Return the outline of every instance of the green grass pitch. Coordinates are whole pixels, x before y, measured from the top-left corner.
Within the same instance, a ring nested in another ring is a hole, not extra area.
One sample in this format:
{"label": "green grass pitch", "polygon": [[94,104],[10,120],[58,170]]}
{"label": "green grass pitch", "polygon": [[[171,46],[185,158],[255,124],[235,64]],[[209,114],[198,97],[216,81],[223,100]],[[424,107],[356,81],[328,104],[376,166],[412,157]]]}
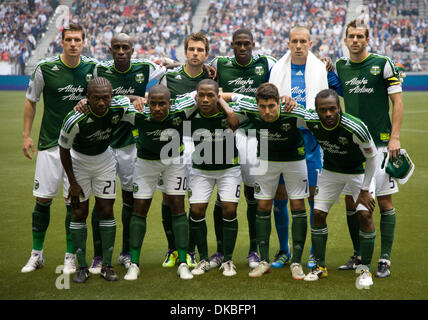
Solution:
{"label": "green grass pitch", "polygon": [[[32,189],[35,162],[25,158],[21,150],[22,138],[24,92],[1,92],[0,103],[0,134],[1,138],[0,175],[0,205],[1,219],[0,248],[0,300],[59,299],[63,300],[88,299],[207,300],[231,300],[235,299],[252,300],[375,300],[386,299],[411,300],[428,299],[428,276],[425,269],[428,259],[428,208],[427,204],[428,178],[428,111],[426,107],[428,92],[405,92],[403,96],[405,111],[401,134],[401,144],[410,154],[416,166],[415,173],[408,183],[400,186],[400,192],[393,197],[397,213],[397,225],[392,256],[392,276],[387,279],[374,279],[374,284],[370,290],[357,290],[354,284],[356,276],[352,271],[337,271],[337,267],[348,259],[352,252],[351,242],[348,234],[343,199],[334,205],[327,220],[329,231],[326,257],[329,277],[313,283],[292,280],[288,266],[282,269],[273,269],[271,273],[257,279],[249,278],[246,257],[248,249],[248,233],[245,201],[242,196],[239,206],[239,232],[233,260],[237,267],[238,275],[231,278],[224,277],[219,270],[211,270],[206,274],[189,281],[180,280],[176,274],[176,268],[164,269],[161,265],[167,245],[161,222],[160,193],[156,193],[149,215],[146,235],[141,256],[141,276],[137,281],[129,282],[122,279],[126,271],[116,263],[121,244],[121,199],[119,193],[115,205],[115,216],[118,222],[115,251],[113,257],[114,267],[120,278],[119,282],[109,283],[97,276],[92,276],[85,285],[74,284],[70,279],[69,288],[57,289],[57,283],[67,286],[67,282],[56,273],[56,268],[63,263],[65,249],[64,206],[61,196],[54,200],[51,210],[51,219],[44,248],[45,266],[38,271],[24,275],[20,271],[27,260],[31,250],[31,214],[34,204]],[[212,214],[212,201],[207,212],[209,251],[211,255],[215,249],[215,241]],[[33,138],[36,144],[43,108],[40,101],[32,132]],[[278,248],[278,242],[272,217],[271,257]],[[88,227],[88,261],[92,260],[92,233]],[[373,260],[374,268],[379,255],[380,236],[378,232]],[[303,258],[305,263],[310,245],[310,228],[308,234]],[[379,210],[375,211],[375,225],[379,229]]]}

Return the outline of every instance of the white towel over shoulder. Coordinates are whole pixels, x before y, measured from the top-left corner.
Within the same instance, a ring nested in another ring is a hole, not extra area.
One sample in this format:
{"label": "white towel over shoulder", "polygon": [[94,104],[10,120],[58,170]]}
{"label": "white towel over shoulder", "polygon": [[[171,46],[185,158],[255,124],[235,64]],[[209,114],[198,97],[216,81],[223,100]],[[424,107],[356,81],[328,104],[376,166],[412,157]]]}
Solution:
{"label": "white towel over shoulder", "polygon": [[[328,89],[328,81],[326,68],[323,62],[316,57],[313,53],[309,52],[308,55],[305,68],[306,103],[306,108],[308,109],[315,110],[315,98],[318,92],[324,89]],[[282,58],[278,60],[271,70],[269,82],[275,84],[278,88],[280,96],[286,95],[291,97],[291,53],[290,49]]]}

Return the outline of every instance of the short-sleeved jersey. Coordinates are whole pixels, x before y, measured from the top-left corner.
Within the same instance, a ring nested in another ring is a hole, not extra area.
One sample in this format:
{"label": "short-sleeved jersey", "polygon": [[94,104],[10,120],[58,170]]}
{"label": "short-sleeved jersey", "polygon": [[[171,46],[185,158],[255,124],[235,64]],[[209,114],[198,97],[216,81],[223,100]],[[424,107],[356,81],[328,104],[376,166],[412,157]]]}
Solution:
{"label": "short-sleeved jersey", "polygon": [[254,97],[257,89],[262,83],[268,82],[271,70],[276,61],[273,57],[261,55],[253,55],[250,63],[244,66],[239,64],[234,57],[217,57],[212,60],[210,64],[217,70],[217,79],[220,88],[222,88],[223,92],[232,92]]}
{"label": "short-sleeved jersey", "polygon": [[364,169],[363,164],[367,158],[375,157],[377,150],[369,131],[362,121],[348,114],[344,113],[340,116],[339,121],[335,127],[331,128],[324,127],[317,113],[312,110],[308,110],[298,107],[289,114],[299,117],[298,125],[302,125],[311,131],[323,149],[323,168],[331,171],[348,174],[359,174],[364,173]]}
{"label": "short-sleeved jersey", "polygon": [[44,110],[40,129],[38,145],[38,150],[45,150],[58,145],[58,140],[62,123],[65,117],[81,99],[85,98],[88,81],[92,79],[93,75],[93,71],[98,61],[81,55],[79,65],[72,68],[65,64],[60,55],[41,60],[37,65],[30,79],[29,85],[26,94],[26,98],[33,102],[38,102],[43,92]]}
{"label": "short-sleeved jersey", "polygon": [[346,112],[362,120],[368,128],[372,136],[376,146],[386,146],[390,138],[391,130],[391,121],[389,115],[389,94],[397,93],[402,91],[398,73],[392,62],[388,57],[371,53],[362,62],[354,62],[347,58],[341,58],[336,63],[336,71],[341,83],[345,105]]}
{"label": "short-sleeved jersey", "polygon": [[201,73],[193,77],[188,74],[185,70],[185,66],[184,64],[171,70],[168,70],[160,80],[160,83],[168,88],[171,94],[171,98],[174,99],[178,97],[176,96],[182,95],[195,90],[198,84],[201,80],[208,79],[209,77],[208,73],[203,70],[202,69]]}
{"label": "short-sleeved jersey", "polygon": [[[305,159],[305,152],[304,141],[300,130],[297,125],[297,118],[284,113],[282,105],[278,119],[273,122],[267,122],[262,119],[258,111],[256,99],[251,97],[234,94],[232,98],[234,102],[230,104],[235,113],[241,114],[246,116],[250,123],[250,129],[256,129],[256,136],[259,143],[257,153],[258,157],[263,160],[274,161],[297,161]],[[268,147],[267,155],[261,151],[261,139],[267,139]],[[263,133],[267,131],[267,136]]]}
{"label": "short-sleeved jersey", "polygon": [[[136,113],[132,123],[139,131],[139,135],[137,141],[137,156],[142,159],[149,160],[160,160],[163,147],[169,143],[174,133],[179,135],[179,150],[175,150],[181,155],[183,154],[183,121],[187,119],[197,108],[196,102],[194,98],[188,95],[187,95],[173,101],[175,102],[170,106],[168,115],[161,121],[155,121],[151,115],[150,108],[146,105],[141,113],[140,112]],[[161,140],[162,132],[170,139],[166,141]],[[173,156],[172,151],[168,153],[169,157]]]}
{"label": "short-sleeved jersey", "polygon": [[[112,85],[113,91],[113,95],[133,95],[143,97],[145,96],[147,84],[154,79],[159,80],[165,72],[165,68],[158,65],[148,60],[142,59],[131,59],[131,61],[129,69],[123,72],[116,69],[113,60],[107,61],[97,65],[94,71],[94,76],[104,77],[109,80]],[[113,138],[111,144],[112,148],[122,148],[134,143],[136,143],[132,133],[132,126],[126,122],[120,122],[113,134]]]}
{"label": "short-sleeved jersey", "polygon": [[112,100],[110,106],[106,111],[104,115],[100,116],[92,112],[90,105],[88,105],[89,112],[85,113],[71,111],[65,118],[62,125],[59,141],[59,145],[67,150],[72,148],[78,152],[91,156],[100,154],[106,151],[110,144],[114,130],[124,118],[126,113],[134,113],[135,111],[128,98],[123,96],[115,96]]}
{"label": "short-sleeved jersey", "polygon": [[192,161],[192,167],[201,170],[224,170],[239,165],[238,158],[238,152],[236,147],[235,134],[229,129],[228,131],[227,118],[226,113],[220,112],[208,117],[203,115],[198,109],[189,119],[191,120],[191,124],[192,138],[195,145],[195,152],[193,152]]}

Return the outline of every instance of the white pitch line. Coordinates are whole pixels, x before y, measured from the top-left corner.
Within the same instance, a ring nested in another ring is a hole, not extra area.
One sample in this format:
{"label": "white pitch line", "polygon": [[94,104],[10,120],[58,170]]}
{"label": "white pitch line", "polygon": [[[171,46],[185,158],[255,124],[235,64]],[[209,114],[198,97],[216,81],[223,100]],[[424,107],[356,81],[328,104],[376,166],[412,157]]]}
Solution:
{"label": "white pitch line", "polygon": [[422,133],[428,133],[428,130],[412,129],[403,129],[402,127],[401,131],[409,132]]}

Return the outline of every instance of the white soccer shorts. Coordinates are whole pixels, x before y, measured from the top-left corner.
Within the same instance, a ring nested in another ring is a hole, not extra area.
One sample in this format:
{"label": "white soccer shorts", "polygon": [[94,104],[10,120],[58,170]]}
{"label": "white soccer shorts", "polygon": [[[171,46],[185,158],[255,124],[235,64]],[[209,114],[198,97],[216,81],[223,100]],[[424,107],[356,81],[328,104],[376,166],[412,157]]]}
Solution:
{"label": "white soccer shorts", "polygon": [[267,171],[263,174],[256,174],[255,177],[256,181],[255,190],[255,198],[261,200],[270,200],[274,198],[277,188],[280,174],[282,173],[285,181],[285,185],[289,199],[303,199],[309,196],[308,178],[307,173],[306,160],[294,161],[270,161],[260,160],[260,165],[259,169],[262,172]]}
{"label": "white soccer shorts", "polygon": [[[355,202],[357,200],[363,183],[364,174],[346,174],[334,172],[323,169],[318,178],[318,184],[314,202],[314,209],[316,209],[328,213],[332,206],[338,199],[346,184],[349,189]],[[364,205],[358,204],[356,211],[369,211]],[[372,183],[369,191],[373,197],[374,189],[374,183]]]}
{"label": "white soccer shorts", "polygon": [[125,191],[132,192],[133,190],[133,176],[135,164],[137,156],[137,151],[135,143],[130,145],[123,148],[113,149],[112,148],[115,159],[117,163],[117,173],[121,185],[121,189]]}
{"label": "white soccer shorts", "polygon": [[[111,147],[101,154],[93,156],[83,154],[71,149],[72,165],[74,174],[78,183],[81,187],[84,193],[84,197],[80,197],[81,202],[88,200],[92,193],[96,198],[109,199],[116,199],[116,162]],[[64,184],[63,193],[64,197],[68,198],[69,185],[68,181]]]}
{"label": "white soccer shorts", "polygon": [[181,156],[179,159],[173,159],[180,163],[172,163],[166,164],[159,160],[148,160],[137,158],[135,165],[133,181],[134,181],[133,197],[137,199],[150,199],[152,198],[158,184],[160,174],[162,174],[162,179],[165,189],[166,194],[171,195],[185,195],[187,187],[187,181],[185,165]]}
{"label": "white soccer shorts", "polygon": [[241,189],[241,169],[237,166],[223,170],[215,170],[211,171],[192,168],[190,176],[189,187],[189,204],[198,203],[208,203],[215,185],[217,185],[217,193],[219,194],[221,202],[233,202],[237,203],[239,201]]}

